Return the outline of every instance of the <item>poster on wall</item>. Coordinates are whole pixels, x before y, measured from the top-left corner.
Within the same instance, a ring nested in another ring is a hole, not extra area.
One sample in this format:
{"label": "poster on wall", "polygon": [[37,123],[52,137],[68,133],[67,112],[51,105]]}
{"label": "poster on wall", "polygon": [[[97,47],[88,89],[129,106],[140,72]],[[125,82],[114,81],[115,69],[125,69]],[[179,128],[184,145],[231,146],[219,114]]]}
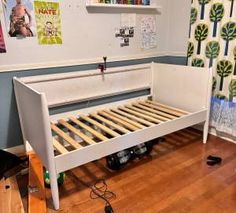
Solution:
{"label": "poster on wall", "polygon": [[157,45],[157,36],[156,21],[156,17],[153,15],[143,15],[141,18],[141,48],[144,49],[148,49],[155,48]]}
{"label": "poster on wall", "polygon": [[59,3],[55,2],[47,2],[35,1],[34,3],[35,13],[36,23],[37,33],[39,44],[43,45],[58,44],[62,44],[61,23],[60,12]]}
{"label": "poster on wall", "polygon": [[32,0],[2,0],[4,16],[5,16],[5,23],[9,37],[32,37],[36,35],[35,32],[35,25],[34,16],[33,5]]}
{"label": "poster on wall", "polygon": [[6,53],[6,49],[4,40],[2,28],[1,21],[0,19],[0,53]]}

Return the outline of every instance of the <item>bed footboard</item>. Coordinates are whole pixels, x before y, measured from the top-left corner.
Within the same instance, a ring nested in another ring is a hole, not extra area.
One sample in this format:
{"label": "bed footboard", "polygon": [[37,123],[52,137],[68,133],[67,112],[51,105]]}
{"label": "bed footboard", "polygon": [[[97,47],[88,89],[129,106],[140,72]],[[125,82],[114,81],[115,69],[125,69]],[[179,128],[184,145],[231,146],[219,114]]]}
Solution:
{"label": "bed footboard", "polygon": [[51,182],[52,193],[54,204],[54,206],[57,210],[59,207],[59,199],[57,181],[57,175],[55,166],[54,155],[54,151],[52,143],[52,136],[50,128],[50,124],[48,108],[47,102],[45,94],[35,91],[22,82],[15,78],[13,80],[14,84],[18,110],[19,114],[22,131],[23,137],[25,143],[29,142],[32,147],[39,157],[43,164],[48,170],[50,174]]}

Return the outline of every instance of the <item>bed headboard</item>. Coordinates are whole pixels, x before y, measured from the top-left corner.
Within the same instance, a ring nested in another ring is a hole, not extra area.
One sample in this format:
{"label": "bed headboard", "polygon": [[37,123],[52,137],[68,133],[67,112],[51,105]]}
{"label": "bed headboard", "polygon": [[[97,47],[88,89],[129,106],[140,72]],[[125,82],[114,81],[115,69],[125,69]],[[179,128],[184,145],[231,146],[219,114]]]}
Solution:
{"label": "bed headboard", "polygon": [[208,68],[204,68],[185,66],[174,65],[160,64],[153,63],[153,99],[162,103],[186,110],[187,111],[196,111],[200,110],[204,108],[208,108],[209,102],[211,96],[212,80],[212,70]]}
{"label": "bed headboard", "polygon": [[124,93],[142,90],[151,88],[151,64],[141,64],[143,65],[128,66],[113,68],[109,68],[102,73],[98,69],[89,71],[58,74],[54,74],[21,78],[20,80],[40,93],[45,93],[48,102],[48,106],[51,107],[84,101],[99,98],[116,95]]}

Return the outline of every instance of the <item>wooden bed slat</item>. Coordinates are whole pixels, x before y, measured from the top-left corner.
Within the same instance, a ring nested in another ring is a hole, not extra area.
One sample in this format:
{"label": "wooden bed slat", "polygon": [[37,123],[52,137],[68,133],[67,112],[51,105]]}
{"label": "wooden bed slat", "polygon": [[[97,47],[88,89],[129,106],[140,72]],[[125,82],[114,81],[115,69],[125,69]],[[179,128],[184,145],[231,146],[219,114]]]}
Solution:
{"label": "wooden bed slat", "polygon": [[170,121],[171,119],[163,117],[164,116],[160,116],[156,114],[149,112],[148,112],[133,105],[132,106],[130,105],[124,105],[127,107],[136,111],[144,114],[158,119],[164,121]]}
{"label": "wooden bed slat", "polygon": [[72,138],[65,133],[65,132],[58,128],[55,124],[51,124],[51,128],[57,135],[61,137],[74,147],[76,149],[82,148],[83,147]]}
{"label": "wooden bed slat", "polygon": [[146,115],[140,113],[125,107],[117,107],[120,109],[127,112],[140,117],[146,119],[151,122],[158,123],[156,124],[160,123],[162,123],[164,122],[160,120]]}
{"label": "wooden bed slat", "polygon": [[153,108],[150,108],[150,105],[147,104],[142,102],[138,102],[138,104],[134,104],[132,105],[137,106],[143,109],[157,114],[171,119],[175,119],[179,117],[177,116],[176,116],[163,112]]}
{"label": "wooden bed slat", "polygon": [[113,111],[122,115],[128,117],[137,121],[148,126],[153,126],[154,124],[148,121],[135,116],[124,112],[118,109],[111,109],[111,111]]}
{"label": "wooden bed slat", "polygon": [[85,129],[101,140],[104,141],[104,140],[108,140],[109,139],[97,131],[86,125],[77,119],[72,117],[69,119],[81,127]]}
{"label": "wooden bed slat", "polygon": [[[155,118],[159,119],[163,121],[169,121],[172,119],[164,117],[160,115],[158,115],[152,112],[150,112],[145,109],[141,109],[140,107],[136,106],[133,104],[132,105],[132,109],[141,113],[144,113],[146,115],[151,116]],[[128,104],[127,106],[129,106]]]}
{"label": "wooden bed slat", "polygon": [[82,115],[80,117],[90,123],[98,127],[102,130],[114,137],[120,136],[121,135],[111,129],[105,126],[90,118],[86,116]]}
{"label": "wooden bed slat", "polygon": [[130,124],[135,126],[141,129],[144,128],[146,127],[144,126],[143,125],[136,122],[132,120],[130,120],[130,119],[120,115],[116,113],[111,111],[112,110],[104,110],[105,112],[114,116],[120,119],[125,121],[126,122],[130,123]]}
{"label": "wooden bed slat", "polygon": [[68,151],[62,144],[61,146],[61,143],[57,141],[57,140],[53,138],[53,145],[56,150],[61,154],[65,154],[69,152]]}
{"label": "wooden bed slat", "polygon": [[123,127],[116,124],[111,121],[106,119],[101,116],[94,113],[91,113],[90,115],[95,118],[103,122],[116,129],[123,133],[129,133],[130,131]]}
{"label": "wooden bed slat", "polygon": [[99,113],[99,114],[104,116],[110,119],[123,125],[129,129],[135,131],[139,129],[139,128],[135,126],[130,124],[131,123],[126,122],[123,120],[109,114],[103,111],[101,111],[97,113]]}
{"label": "wooden bed slat", "polygon": [[183,114],[169,109],[159,106],[153,104],[148,102],[143,102],[146,104],[150,107],[156,109],[170,114],[176,116],[180,117],[184,115]]}
{"label": "wooden bed slat", "polygon": [[61,118],[58,122],[64,126],[77,135],[81,138],[86,142],[89,144],[96,144],[96,142],[94,141],[86,135],[84,134],[79,130],[74,127],[64,120],[62,119]]}
{"label": "wooden bed slat", "polygon": [[177,108],[162,104],[158,103],[153,101],[147,100],[147,102],[153,104],[157,106],[162,107],[166,109],[168,109],[182,114],[183,115],[189,114],[189,112],[182,110],[181,110]]}

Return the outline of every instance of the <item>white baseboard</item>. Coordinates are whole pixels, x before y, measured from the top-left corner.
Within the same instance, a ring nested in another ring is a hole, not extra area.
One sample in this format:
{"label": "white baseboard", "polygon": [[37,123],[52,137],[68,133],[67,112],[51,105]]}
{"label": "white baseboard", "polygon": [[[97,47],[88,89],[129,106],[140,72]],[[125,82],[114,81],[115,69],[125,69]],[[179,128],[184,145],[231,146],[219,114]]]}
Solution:
{"label": "white baseboard", "polygon": [[[225,140],[236,144],[236,141],[228,137],[222,133],[222,135],[217,134],[217,130],[216,132],[215,128],[211,127],[209,129],[209,134],[210,134],[223,139]],[[203,125],[199,124],[192,127],[196,129],[202,131],[203,131]]]}
{"label": "white baseboard", "polygon": [[209,132],[210,134],[215,136],[218,137],[222,138],[223,139],[236,144],[236,141],[230,138],[225,135],[224,136],[222,132],[222,135],[217,134],[217,132],[214,128],[210,128]]}

